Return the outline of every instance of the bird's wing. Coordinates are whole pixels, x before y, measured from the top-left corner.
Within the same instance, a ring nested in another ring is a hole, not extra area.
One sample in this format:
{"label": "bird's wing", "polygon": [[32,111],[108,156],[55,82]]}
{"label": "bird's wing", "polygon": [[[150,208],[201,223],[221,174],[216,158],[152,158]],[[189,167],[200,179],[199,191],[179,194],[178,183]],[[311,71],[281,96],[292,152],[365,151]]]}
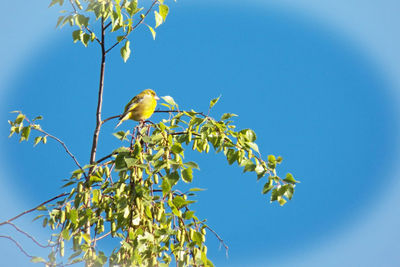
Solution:
{"label": "bird's wing", "polygon": [[138,95],[131,99],[131,100],[126,106],[124,112],[121,117],[122,118],[135,108],[139,103],[143,101],[144,97],[142,96],[138,96]]}

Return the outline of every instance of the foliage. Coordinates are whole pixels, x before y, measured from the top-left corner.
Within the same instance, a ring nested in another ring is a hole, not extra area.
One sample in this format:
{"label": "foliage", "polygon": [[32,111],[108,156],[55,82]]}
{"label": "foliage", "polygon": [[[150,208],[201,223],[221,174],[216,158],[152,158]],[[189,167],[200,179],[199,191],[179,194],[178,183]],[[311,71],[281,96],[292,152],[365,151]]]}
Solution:
{"label": "foliage", "polygon": [[[100,36],[98,36],[91,29],[91,22],[99,20],[108,23],[104,25],[104,31],[108,29],[110,34],[114,35],[115,42],[106,52],[111,51],[114,47],[122,42],[124,43],[120,50],[122,58],[126,62],[130,56],[131,52],[130,45],[128,38],[131,32],[135,30],[140,24],[144,23],[148,28],[154,39],[156,38],[156,33],[155,29],[165,22],[170,9],[164,2],[164,0],[152,0],[150,6],[145,13],[140,13],[145,10],[145,5],[140,6],[138,0],[67,0],[52,0],[49,7],[57,5],[63,7],[68,1],[73,9],[71,11],[61,10],[62,15],[58,17],[56,27],[62,27],[68,25],[78,27],[73,31],[72,36],[74,43],[80,42],[86,47],[92,42],[96,41],[101,44]],[[150,11],[157,5],[159,10],[154,10],[155,25],[151,26],[143,21],[150,13]]]}
{"label": "foliage", "polygon": [[[257,137],[254,131],[250,129],[236,130],[233,120],[236,114],[226,113],[216,120],[208,115],[220,98],[211,99],[208,114],[194,111],[181,111],[172,97],[166,96],[162,105],[169,109],[155,112],[163,113],[169,117],[157,123],[148,121],[139,124],[131,131],[120,131],[113,134],[122,143],[120,147],[98,160],[91,160],[88,165],[82,166],[61,140],[42,129],[38,123],[40,116],[30,121],[21,111],[15,111],[16,117],[10,124],[10,137],[15,134],[19,136],[20,142],[29,140],[30,135],[35,132],[34,145],[43,144],[50,138],[60,143],[78,167],[65,182],[66,193],[45,202],[34,209],[40,212],[36,219],[42,218],[43,227],[50,227],[54,233],[49,244],[52,250],[47,259],[30,256],[32,262],[42,262],[49,266],[63,266],[85,261],[86,266],[102,266],[107,263],[112,266],[167,266],[175,261],[178,266],[214,266],[207,256],[206,231],[217,234],[206,224],[206,220],[197,217],[191,206],[195,202],[194,197],[199,188],[192,188],[184,192],[177,189],[180,183],[190,184],[199,168],[198,164],[185,158],[185,152],[189,149],[202,153],[209,153],[210,149],[225,156],[229,165],[236,163],[245,172],[254,172],[258,180],[264,179],[263,194],[271,193],[270,200],[283,205],[292,198],[296,181],[290,172],[283,178],[278,175],[276,169],[283,159],[270,154],[265,162],[256,143]],[[161,0],[153,2],[145,13],[140,13],[144,8],[139,8],[138,1],[84,0],[86,1],[71,0],[72,13],[65,12],[58,20],[57,25],[61,27],[67,23],[80,29],[73,31],[74,43],[79,41],[86,46],[95,40],[102,46],[102,56],[125,40],[121,50],[121,56],[125,62],[130,55],[128,35],[143,21],[157,3],[159,11],[154,11],[156,28],[164,22],[170,9]],[[95,158],[98,132],[103,124],[118,116],[102,120],[98,115],[94,138],[91,159]],[[116,43],[107,50],[104,46],[104,39],[106,28],[111,34],[121,32],[117,37]],[[101,20],[102,33],[100,39],[91,29],[90,20]],[[110,254],[103,250],[101,243],[118,239],[118,244]],[[64,0],[53,0],[50,5],[65,5]],[[104,72],[102,67],[100,82],[100,92],[102,92],[102,80]],[[154,38],[155,30],[148,25]],[[56,199],[60,200],[51,204],[46,204]],[[9,223],[18,216],[3,223]],[[65,249],[69,258],[64,257]],[[98,110],[102,110],[100,100]]]}

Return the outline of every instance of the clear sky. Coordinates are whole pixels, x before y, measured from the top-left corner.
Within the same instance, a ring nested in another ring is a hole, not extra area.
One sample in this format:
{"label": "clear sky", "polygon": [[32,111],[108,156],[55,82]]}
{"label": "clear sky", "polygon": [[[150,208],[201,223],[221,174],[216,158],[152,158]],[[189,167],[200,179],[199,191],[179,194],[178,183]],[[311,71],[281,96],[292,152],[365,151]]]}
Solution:
{"label": "clear sky", "polygon": [[[396,165],[398,154],[398,92],[400,88],[399,39],[397,31],[399,4],[388,0],[373,4],[363,1],[327,3],[309,0],[295,5],[287,1],[272,1],[268,6],[259,1],[248,1],[244,4],[233,1],[206,1],[200,4],[182,0],[177,3],[170,3],[171,11],[166,23],[159,28],[155,42],[145,27],[134,34],[132,42],[132,59],[123,64],[117,49],[110,55],[106,73],[104,111],[105,117],[119,114],[128,100],[144,88],[153,88],[160,96],[171,95],[185,109],[206,110],[210,99],[222,95],[212,115],[218,116],[226,111],[238,114],[237,125],[241,128],[253,128],[258,135],[258,144],[263,154],[282,155],[281,175],[290,170],[300,181],[293,200],[283,207],[270,203],[261,193],[262,186],[253,175],[242,174],[240,169],[228,165],[222,156],[210,153],[209,157],[190,154],[200,165],[201,171],[196,173],[194,185],[209,189],[199,194],[195,208],[200,217],[207,218],[210,226],[221,235],[230,248],[228,259],[212,235],[208,235],[209,254],[216,266],[372,266],[398,266],[399,256],[399,198],[394,194],[400,187]],[[88,159],[94,121],[99,60],[99,52],[94,43],[89,49],[72,43],[70,29],[54,30],[56,13],[43,4],[21,1],[4,4],[8,14],[0,18],[0,24],[7,25],[0,38],[0,89],[1,104],[0,109],[0,150],[1,168],[0,177],[1,221],[61,192],[61,179],[67,177],[75,167],[57,144],[52,143],[34,148],[29,144],[19,144],[16,139],[9,140],[6,122],[10,117],[8,111],[20,109],[30,116],[44,115],[43,127],[66,142],[82,163]],[[0,256],[17,266],[30,266],[26,259],[9,241],[0,239]],[[114,124],[104,128],[99,156],[120,144],[111,134]],[[31,225],[27,219],[21,224],[45,240],[46,234],[39,224]],[[28,25],[22,25],[24,17],[29,21]],[[0,233],[12,233],[6,229],[0,229]]]}

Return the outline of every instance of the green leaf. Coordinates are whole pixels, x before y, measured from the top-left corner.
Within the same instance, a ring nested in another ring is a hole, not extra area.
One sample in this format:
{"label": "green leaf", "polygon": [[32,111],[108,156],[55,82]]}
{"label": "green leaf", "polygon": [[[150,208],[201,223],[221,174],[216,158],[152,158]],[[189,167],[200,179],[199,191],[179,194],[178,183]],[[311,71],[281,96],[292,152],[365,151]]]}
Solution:
{"label": "green leaf", "polygon": [[121,48],[120,53],[121,51],[121,55],[125,63],[127,61],[130,56],[131,51],[130,48],[130,42],[128,39],[125,43],[125,45]]}
{"label": "green leaf", "polygon": [[283,197],[279,196],[278,195],[277,201],[278,199],[278,203],[281,205],[279,206],[282,206],[287,202]]}
{"label": "green leaf", "polygon": [[76,25],[80,27],[82,26],[87,27],[88,25],[89,19],[90,18],[80,14],[78,14],[75,19],[75,21]]}
{"label": "green leaf", "polygon": [[99,202],[100,192],[98,189],[94,189],[92,195],[93,193],[93,197],[92,199],[93,203],[97,203]]}
{"label": "green leaf", "polygon": [[194,211],[190,211],[188,210],[183,214],[183,218],[186,220],[188,220],[192,219],[195,212]]}
{"label": "green leaf", "polygon": [[71,210],[70,210],[69,214],[69,218],[72,223],[76,225],[78,222],[78,211],[74,209],[73,209]]}
{"label": "green leaf", "polygon": [[296,180],[295,179],[291,173],[287,173],[286,178],[282,180],[291,184],[295,184],[300,182]]}
{"label": "green leaf", "polygon": [[34,142],[34,146],[35,146],[41,141],[43,137],[41,136],[39,136],[35,138]]}
{"label": "green leaf", "polygon": [[71,237],[69,233],[69,229],[65,228],[66,229],[63,229],[62,233],[61,233],[64,240],[69,240]]}
{"label": "green leaf", "polygon": [[267,194],[272,188],[273,190],[274,185],[273,187],[273,181],[271,178],[264,186],[262,192],[262,194]]}
{"label": "green leaf", "polygon": [[33,263],[38,263],[42,262],[45,263],[46,261],[46,260],[40,257],[33,256],[30,261]]}
{"label": "green leaf", "polygon": [[130,133],[129,129],[126,133],[125,131],[120,131],[116,133],[113,133],[113,135],[117,138],[122,141],[127,140],[129,139],[127,137]]}
{"label": "green leaf", "polygon": [[237,117],[238,115],[231,113],[224,113],[221,118],[221,120],[227,120],[233,117]]}
{"label": "green leaf", "polygon": [[16,119],[15,122],[17,124],[18,124],[22,123],[25,118],[25,115],[21,114],[19,114]]}
{"label": "green leaf", "polygon": [[193,192],[204,191],[207,189],[196,188],[192,188],[188,191]]}
{"label": "green leaf", "polygon": [[285,196],[290,200],[292,199],[294,192],[294,185],[290,185],[287,189],[285,193],[284,192],[284,196]]}
{"label": "green leaf", "polygon": [[246,144],[251,148],[258,153],[259,153],[259,149],[257,144],[252,142],[247,142]]}
{"label": "green leaf", "polygon": [[211,100],[210,103],[209,108],[211,109],[219,100],[221,96],[218,96],[220,97]]}
{"label": "green leaf", "polygon": [[35,210],[41,211],[45,211],[48,209],[44,206],[41,206],[39,207]]}
{"label": "green leaf", "polygon": [[161,97],[164,101],[172,106],[177,106],[176,102],[174,100],[171,96],[165,96]]}
{"label": "green leaf", "polygon": [[81,30],[75,30],[75,32],[74,30],[72,34],[73,42],[75,43],[81,40],[82,39],[83,31]]}
{"label": "green leaf", "polygon": [[138,3],[137,0],[133,0],[135,1],[131,1],[127,7],[128,8],[126,8],[128,12],[131,17],[135,15],[135,14],[140,11],[139,10],[137,7]]}
{"label": "green leaf", "polygon": [[28,140],[29,138],[30,133],[31,129],[31,127],[29,126],[25,126],[27,127],[23,127],[21,135],[21,137],[20,141],[24,140]]}
{"label": "green leaf", "polygon": [[155,21],[156,23],[155,28],[159,27],[163,22],[163,17],[156,11],[154,11],[155,17]]}
{"label": "green leaf", "polygon": [[160,4],[159,7],[159,13],[163,19],[164,23],[169,12],[169,8],[168,6],[164,4]]}
{"label": "green leaf", "polygon": [[156,38],[156,33],[154,29],[149,25],[146,24],[150,31],[152,35],[154,41]]}
{"label": "green leaf", "polygon": [[253,130],[249,129],[243,129],[245,130],[241,130],[240,132],[248,141],[253,142],[255,141],[257,137],[256,136],[255,132]]}
{"label": "green leaf", "polygon": [[228,149],[228,151],[226,155],[229,165],[232,165],[238,158],[238,152],[233,149]]}
{"label": "green leaf", "polygon": [[162,191],[164,195],[168,193],[171,189],[172,187],[168,180],[169,179],[164,178],[166,179],[163,179],[161,186]]}
{"label": "green leaf", "polygon": [[65,16],[59,16],[57,21],[56,28],[60,25],[63,20],[64,20]]}
{"label": "green leaf", "polygon": [[255,171],[257,175],[257,179],[261,179],[267,172],[267,171],[262,165],[258,165],[255,169]]}
{"label": "green leaf", "polygon": [[187,168],[183,170],[182,171],[182,178],[184,182],[188,183],[192,182],[193,176],[193,169],[191,168]]}
{"label": "green leaf", "polygon": [[97,176],[98,175],[92,175],[89,177],[89,181],[92,182],[102,182],[103,180],[102,178]]}
{"label": "green leaf", "polygon": [[82,44],[86,47],[87,47],[89,42],[91,39],[91,35],[90,35],[86,33],[84,33],[81,40]]}
{"label": "green leaf", "polygon": [[194,232],[193,237],[193,241],[195,241],[198,246],[201,246],[202,242],[202,237],[201,233],[197,232]]}
{"label": "green leaf", "polygon": [[172,187],[173,186],[179,181],[179,176],[178,172],[175,171],[165,176],[168,180],[168,181]]}
{"label": "green leaf", "polygon": [[50,8],[51,7],[58,3],[61,7],[62,6],[64,1],[65,0],[52,0],[48,7]]}
{"label": "green leaf", "polygon": [[255,165],[250,159],[248,159],[244,161],[243,160],[242,164],[244,167],[244,168],[243,172],[247,172],[254,171],[256,167],[256,163]]}
{"label": "green leaf", "polygon": [[179,209],[180,209],[186,205],[187,203],[187,201],[182,198],[184,197],[179,196],[175,196],[177,197],[174,197],[172,201],[175,207]]}
{"label": "green leaf", "polygon": [[181,154],[179,153],[183,152],[183,148],[182,147],[179,143],[175,143],[171,148],[171,151],[176,154]]}
{"label": "green leaf", "polygon": [[184,166],[188,168],[192,168],[195,169],[200,170],[199,165],[197,163],[190,161],[191,162],[184,163]]}

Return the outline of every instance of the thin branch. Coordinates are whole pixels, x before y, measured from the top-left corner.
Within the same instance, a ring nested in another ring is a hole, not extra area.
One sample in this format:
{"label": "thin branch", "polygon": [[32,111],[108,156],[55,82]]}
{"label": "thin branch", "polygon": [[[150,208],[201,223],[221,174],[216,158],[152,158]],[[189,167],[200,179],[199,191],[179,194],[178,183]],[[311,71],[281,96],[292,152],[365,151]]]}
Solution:
{"label": "thin branch", "polygon": [[98,101],[96,115],[96,125],[93,137],[93,141],[92,146],[90,158],[90,164],[94,164],[95,163],[96,153],[98,141],[100,130],[102,123],[101,115],[103,98],[104,81],[105,67],[106,54],[105,49],[105,37],[104,18],[102,18],[101,25],[102,30],[101,33],[101,56],[102,54],[100,73],[99,84],[98,97]]}
{"label": "thin branch", "polygon": [[40,207],[59,198],[69,195],[69,193],[63,193],[50,199],[44,202],[29,210],[23,212],[8,220],[0,223],[0,226],[7,224],[8,224],[13,221],[24,215],[32,212],[36,210]]}
{"label": "thin branch", "polygon": [[[137,23],[133,26],[132,26],[130,30],[129,29],[125,35],[124,35],[122,39],[113,44],[110,48],[105,51],[106,55],[109,52],[116,46],[122,42],[122,40],[126,39],[127,36],[141,24],[145,21],[144,20],[153,8],[158,1],[159,0],[154,0],[150,7]],[[108,24],[107,27],[109,26]]]}
{"label": "thin branch", "polygon": [[17,241],[11,237],[10,236],[0,235],[0,238],[3,238],[11,240],[20,250],[24,255],[30,258],[33,258],[33,256],[29,255]]}
{"label": "thin branch", "polygon": [[31,125],[33,129],[38,131],[42,133],[46,136],[47,136],[56,141],[62,145],[66,152],[73,160],[79,169],[81,169],[85,177],[86,177],[86,175],[82,167],[79,163],[77,159],[71,152],[68,148],[65,143],[58,138],[52,135],[40,128],[40,126],[33,124],[29,119],[25,117],[24,119]]}
{"label": "thin branch", "polygon": [[[34,126],[34,129],[44,134],[52,139],[56,141],[62,145],[66,152],[73,160],[79,169],[82,170],[83,174],[87,179],[86,174],[82,167],[75,156],[72,154],[68,148],[65,143],[58,138],[48,133],[40,128],[35,128]],[[30,123],[29,120],[28,122]]]}
{"label": "thin branch", "polygon": [[106,119],[102,121],[102,125],[103,124],[108,121],[116,118],[120,118],[121,115],[117,115],[115,116],[114,116],[107,118]]}
{"label": "thin branch", "polygon": [[219,241],[221,245],[222,244],[224,247],[226,251],[226,256],[228,259],[228,252],[229,248],[225,243],[223,239],[211,228],[209,226],[205,225],[205,227],[211,231],[216,237]]}
{"label": "thin branch", "polygon": [[110,154],[105,156],[102,158],[96,161],[95,164],[101,163],[103,161],[117,154],[118,153],[114,152]]}
{"label": "thin branch", "polygon": [[111,234],[111,231],[107,232],[109,233],[104,234],[104,235],[97,238],[93,240],[92,241],[92,242],[96,242],[106,237]]}
{"label": "thin branch", "polygon": [[30,239],[37,245],[40,247],[45,248],[52,247],[55,245],[49,245],[51,244],[45,245],[40,244],[33,236],[32,236],[18,227],[14,224],[10,222],[6,223],[9,225],[10,225],[16,229],[16,230]]}

